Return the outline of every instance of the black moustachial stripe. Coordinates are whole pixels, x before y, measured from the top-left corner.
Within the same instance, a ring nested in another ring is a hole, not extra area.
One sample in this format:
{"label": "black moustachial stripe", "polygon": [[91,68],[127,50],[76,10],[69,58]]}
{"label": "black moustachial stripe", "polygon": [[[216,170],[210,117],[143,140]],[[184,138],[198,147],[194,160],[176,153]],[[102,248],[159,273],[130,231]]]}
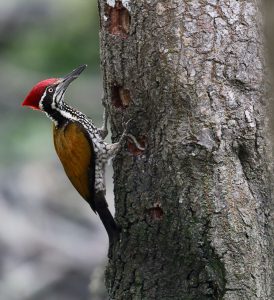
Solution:
{"label": "black moustachial stripe", "polygon": [[54,109],[52,107],[53,99],[51,95],[46,94],[46,95],[44,98],[42,103],[43,109],[48,115],[51,119],[55,121],[57,126],[60,127],[66,122],[66,118],[58,111],[60,110]]}

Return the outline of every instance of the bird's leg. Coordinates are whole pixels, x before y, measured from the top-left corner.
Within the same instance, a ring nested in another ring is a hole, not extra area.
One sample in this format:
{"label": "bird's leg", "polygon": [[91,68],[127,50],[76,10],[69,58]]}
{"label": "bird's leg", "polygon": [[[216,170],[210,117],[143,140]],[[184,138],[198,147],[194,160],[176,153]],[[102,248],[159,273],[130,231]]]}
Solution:
{"label": "bird's leg", "polygon": [[105,139],[105,138],[108,134],[107,121],[108,123],[108,113],[106,107],[104,107],[103,120],[103,124],[101,128],[99,128],[99,131],[98,129],[100,135],[103,140]]}

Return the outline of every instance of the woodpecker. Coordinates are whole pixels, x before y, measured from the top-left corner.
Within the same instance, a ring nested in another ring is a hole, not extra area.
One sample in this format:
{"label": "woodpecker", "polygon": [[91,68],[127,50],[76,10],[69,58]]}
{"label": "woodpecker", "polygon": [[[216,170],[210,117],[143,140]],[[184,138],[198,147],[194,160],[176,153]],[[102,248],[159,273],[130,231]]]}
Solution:
{"label": "woodpecker", "polygon": [[[119,235],[119,227],[114,220],[112,215],[108,209],[108,205],[105,199],[105,188],[104,171],[106,162],[117,154],[127,134],[127,125],[118,143],[107,144],[104,140],[107,134],[107,116],[104,117],[104,124],[102,128],[97,128],[87,116],[68,105],[64,100],[64,95],[69,85],[80,75],[87,65],[82,65],[74,70],[63,78],[52,78],[44,80],[36,84],[30,91],[21,105],[44,112],[53,122],[53,136],[55,149],[62,164],[65,172],[72,184],[79,193],[88,203],[94,212],[98,214],[108,234],[110,243]],[[138,143],[135,138],[130,135],[134,142]]]}

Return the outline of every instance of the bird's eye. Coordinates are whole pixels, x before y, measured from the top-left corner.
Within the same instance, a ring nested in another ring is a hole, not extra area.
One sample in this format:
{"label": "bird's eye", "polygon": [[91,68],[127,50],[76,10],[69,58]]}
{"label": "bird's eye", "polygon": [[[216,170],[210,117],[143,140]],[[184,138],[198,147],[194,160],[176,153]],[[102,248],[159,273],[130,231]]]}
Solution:
{"label": "bird's eye", "polygon": [[52,93],[53,92],[53,88],[49,88],[48,91],[50,93]]}

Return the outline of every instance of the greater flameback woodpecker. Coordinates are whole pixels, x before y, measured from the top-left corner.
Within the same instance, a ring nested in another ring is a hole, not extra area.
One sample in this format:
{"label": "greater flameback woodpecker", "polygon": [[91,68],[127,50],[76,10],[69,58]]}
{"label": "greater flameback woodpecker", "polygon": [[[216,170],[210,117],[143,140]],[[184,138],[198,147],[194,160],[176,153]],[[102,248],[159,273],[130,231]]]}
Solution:
{"label": "greater flameback woodpecker", "polygon": [[53,131],[54,143],[57,154],[69,179],[75,188],[88,203],[95,212],[97,212],[104,225],[109,237],[110,243],[112,243],[119,233],[119,229],[114,220],[109,210],[105,197],[104,171],[106,162],[113,157],[118,152],[125,137],[127,137],[126,128],[118,143],[108,144],[103,141],[107,134],[107,118],[105,114],[104,126],[100,129],[96,128],[90,119],[82,113],[74,109],[64,102],[64,95],[70,83],[78,77],[87,66],[83,65],[74,70],[63,78],[52,78],[44,80],[36,84],[31,90],[23,102],[22,105],[44,112],[53,122]]}

